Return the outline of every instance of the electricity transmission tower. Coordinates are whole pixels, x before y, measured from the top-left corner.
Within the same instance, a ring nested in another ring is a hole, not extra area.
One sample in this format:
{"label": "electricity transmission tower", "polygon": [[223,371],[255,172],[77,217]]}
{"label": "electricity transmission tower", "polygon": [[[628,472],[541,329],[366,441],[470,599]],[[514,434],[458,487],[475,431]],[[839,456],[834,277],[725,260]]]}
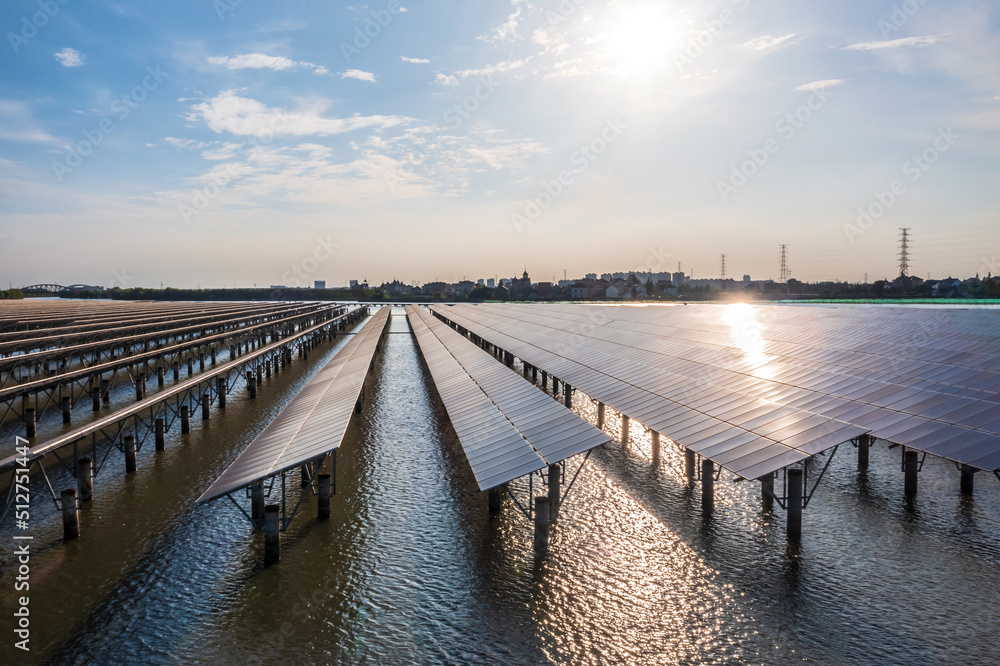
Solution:
{"label": "electricity transmission tower", "polygon": [[723,281],[727,279],[726,272],[726,262],[727,254],[721,254],[721,278]]}
{"label": "electricity transmission tower", "polygon": [[908,274],[909,268],[909,234],[910,228],[899,228],[900,232],[900,241],[899,264],[900,276],[904,277]]}
{"label": "electricity transmission tower", "polygon": [[780,283],[787,283],[789,276],[789,270],[787,258],[787,244],[780,244]]}

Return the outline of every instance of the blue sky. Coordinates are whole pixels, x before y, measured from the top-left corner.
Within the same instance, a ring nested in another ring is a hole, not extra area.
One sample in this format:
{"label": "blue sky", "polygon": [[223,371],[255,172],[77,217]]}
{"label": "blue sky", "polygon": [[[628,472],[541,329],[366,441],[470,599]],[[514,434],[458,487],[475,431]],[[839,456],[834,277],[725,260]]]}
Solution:
{"label": "blue sky", "polygon": [[0,68],[0,280],[17,285],[39,282],[195,286],[294,284],[319,279],[342,285],[349,279],[425,281],[514,275],[526,267],[536,280],[628,269],[682,270],[716,278],[725,252],[729,276],[778,277],[778,245],[788,244],[792,275],[803,280],[894,277],[898,227],[912,227],[911,273],[939,277],[1000,271],[1000,9],[995,2],[898,1],[778,2],[523,1],[339,3],[212,0],[168,2],[5,1]]}

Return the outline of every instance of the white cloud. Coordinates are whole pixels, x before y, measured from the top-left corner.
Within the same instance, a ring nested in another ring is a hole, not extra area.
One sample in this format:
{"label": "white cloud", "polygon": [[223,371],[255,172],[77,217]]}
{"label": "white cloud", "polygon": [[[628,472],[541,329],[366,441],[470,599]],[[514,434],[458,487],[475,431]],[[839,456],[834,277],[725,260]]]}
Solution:
{"label": "white cloud", "polygon": [[522,9],[520,4],[526,4],[526,0],[511,0],[511,4],[515,6],[515,11],[509,15],[506,21],[495,29],[489,34],[477,38],[489,42],[512,41],[517,38],[517,29]]}
{"label": "white cloud", "polygon": [[529,56],[521,60],[513,61],[505,61],[475,69],[470,69],[458,71],[451,75],[446,75],[439,72],[436,74],[435,83],[439,85],[457,85],[458,79],[504,73],[520,68],[527,64],[535,56]]}
{"label": "white cloud", "polygon": [[65,67],[77,67],[82,65],[86,56],[73,48],[67,47],[60,51],[54,54],[56,59]]}
{"label": "white cloud", "polygon": [[206,159],[215,161],[229,159],[236,157],[241,149],[241,144],[235,143],[223,143],[220,147],[202,151],[202,157]]}
{"label": "white cloud", "polygon": [[372,73],[356,69],[349,69],[341,73],[341,79],[347,79],[349,78],[376,83],[376,76]]}
{"label": "white cloud", "polygon": [[795,88],[794,91],[813,91],[832,87],[844,84],[847,81],[843,79],[831,79],[827,80],[820,80],[801,85]]}
{"label": "white cloud", "polygon": [[164,143],[179,148],[200,148],[208,144],[192,139],[182,139],[170,136],[163,138]]}
{"label": "white cloud", "polygon": [[917,48],[930,46],[947,38],[948,34],[917,36],[885,41],[879,41],[860,43],[847,46],[839,50],[844,50],[867,51],[872,50],[902,48]]}
{"label": "white cloud", "polygon": [[797,36],[797,33],[790,34],[778,37],[767,35],[757,37],[739,45],[738,48],[745,48],[754,51],[768,50],[778,46]]}
{"label": "white cloud", "polygon": [[276,71],[293,70],[299,68],[312,69],[314,74],[329,74],[328,70],[323,66],[303,61],[296,61],[280,56],[271,56],[259,53],[251,53],[228,56],[213,56],[206,58],[210,64],[223,66],[230,70],[249,69],[268,69]]}
{"label": "white cloud", "polygon": [[412,58],[404,56],[399,56],[402,62],[418,64],[426,64],[430,63],[430,59]]}
{"label": "white cloud", "polygon": [[400,116],[353,116],[346,118],[326,117],[322,115],[329,102],[323,99],[310,108],[294,111],[287,110],[277,107],[269,107],[254,99],[240,97],[235,91],[229,90],[191,107],[192,111],[187,120],[205,122],[210,129],[218,133],[226,132],[237,135],[264,135],[271,131],[276,135],[328,135],[344,133],[363,128],[381,129],[406,124],[411,119]]}

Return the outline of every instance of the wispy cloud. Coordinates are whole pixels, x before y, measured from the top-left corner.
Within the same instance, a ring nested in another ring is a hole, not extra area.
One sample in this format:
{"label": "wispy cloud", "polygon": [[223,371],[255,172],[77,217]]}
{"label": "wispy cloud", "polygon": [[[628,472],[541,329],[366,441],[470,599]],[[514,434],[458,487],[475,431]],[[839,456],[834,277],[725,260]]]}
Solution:
{"label": "wispy cloud", "polygon": [[75,67],[82,66],[86,56],[73,48],[67,47],[62,50],[54,54],[56,59],[65,67]]}
{"label": "wispy cloud", "polygon": [[222,66],[230,70],[251,69],[268,69],[276,71],[292,70],[300,68],[313,70],[314,74],[329,74],[328,70],[323,66],[303,61],[296,61],[280,56],[274,56],[258,53],[251,53],[228,56],[212,56],[207,59],[210,64]]}
{"label": "wispy cloud", "polygon": [[375,83],[376,81],[376,75],[372,73],[356,69],[349,69],[341,73],[341,79],[355,79]]}
{"label": "wispy cloud", "polygon": [[742,44],[738,45],[738,48],[744,48],[753,51],[760,51],[772,49],[788,41],[797,36],[797,33],[790,34],[778,37],[769,35],[764,35],[750,40]]}
{"label": "wispy cloud", "polygon": [[820,80],[801,85],[795,88],[794,91],[812,91],[834,87],[844,84],[848,80],[842,79],[831,79],[827,80]]}
{"label": "wispy cloud", "polygon": [[418,64],[426,64],[430,63],[430,59],[414,58],[403,56],[399,56],[402,62]]}
{"label": "wispy cloud", "polygon": [[489,42],[512,41],[517,38],[517,29],[520,21],[522,10],[521,4],[529,4],[524,0],[511,0],[511,4],[516,8],[508,17],[504,23],[492,30],[489,34],[478,37],[478,39]]}
{"label": "wispy cloud", "polygon": [[949,35],[948,33],[937,35],[916,36],[885,41],[878,41],[859,43],[840,48],[840,50],[864,51],[884,49],[909,48],[917,48],[930,46],[946,39]]}
{"label": "wispy cloud", "polygon": [[25,103],[18,101],[0,99],[0,140],[31,142],[52,143],[56,140],[43,130],[33,119],[30,107]]}
{"label": "wispy cloud", "polygon": [[294,111],[268,106],[254,99],[241,97],[234,91],[228,90],[191,107],[191,112],[187,117],[188,121],[204,121],[209,129],[219,133],[226,132],[237,135],[247,136],[269,131],[277,135],[328,135],[344,133],[363,128],[385,128],[406,124],[411,119],[401,116],[354,116],[346,118],[325,117],[322,113],[329,104],[325,99],[316,103],[310,108]]}
{"label": "wispy cloud", "polygon": [[200,148],[208,145],[203,142],[192,139],[184,139],[168,136],[163,138],[164,143],[177,148]]}
{"label": "wispy cloud", "polygon": [[520,60],[512,61],[505,61],[485,66],[480,68],[461,70],[456,72],[452,75],[447,75],[440,73],[436,73],[435,83],[439,85],[456,85],[459,79],[496,74],[505,73],[522,67],[532,60],[534,56],[529,56]]}

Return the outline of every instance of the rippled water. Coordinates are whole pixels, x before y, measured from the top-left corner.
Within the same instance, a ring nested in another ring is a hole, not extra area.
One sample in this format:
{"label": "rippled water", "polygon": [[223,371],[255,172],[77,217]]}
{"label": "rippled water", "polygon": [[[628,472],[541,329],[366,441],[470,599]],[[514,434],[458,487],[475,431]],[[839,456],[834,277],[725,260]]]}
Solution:
{"label": "rippled water", "polygon": [[[955,467],[928,457],[915,502],[904,502],[898,449],[875,448],[867,476],[857,475],[853,447],[842,447],[805,512],[801,545],[790,547],[784,533],[784,511],[762,511],[758,483],[733,484],[725,472],[717,485],[716,511],[703,517],[698,486],[688,489],[681,478],[682,457],[666,445],[663,465],[650,464],[648,439],[634,423],[631,446],[612,443],[590,456],[568,498],[544,556],[532,553],[530,526],[508,498],[501,514],[490,516],[400,315],[375,366],[364,411],[352,423],[338,457],[338,484],[331,521],[317,523],[311,496],[283,538],[281,563],[264,569],[261,539],[230,502],[198,506],[193,502],[338,347],[332,343],[263,386],[255,402],[236,392],[205,428],[195,418],[191,435],[169,434],[166,453],[140,452],[138,475],[125,476],[122,459],[113,455],[82,515],[81,540],[62,544],[60,522],[40,483],[33,483],[32,648],[27,663],[269,663],[294,659],[304,663],[815,663],[996,663],[1000,658],[993,617],[1000,606],[1000,484],[994,476],[978,475],[974,500],[960,497]],[[10,517],[2,525],[4,639],[0,663],[26,661],[11,647]],[[58,414],[40,424],[40,434],[59,432]],[[578,395],[575,408],[595,419],[593,404]],[[70,486],[69,476],[54,472],[56,488]],[[523,500],[528,486],[519,482],[513,491]],[[609,432],[617,421],[609,410]]]}

